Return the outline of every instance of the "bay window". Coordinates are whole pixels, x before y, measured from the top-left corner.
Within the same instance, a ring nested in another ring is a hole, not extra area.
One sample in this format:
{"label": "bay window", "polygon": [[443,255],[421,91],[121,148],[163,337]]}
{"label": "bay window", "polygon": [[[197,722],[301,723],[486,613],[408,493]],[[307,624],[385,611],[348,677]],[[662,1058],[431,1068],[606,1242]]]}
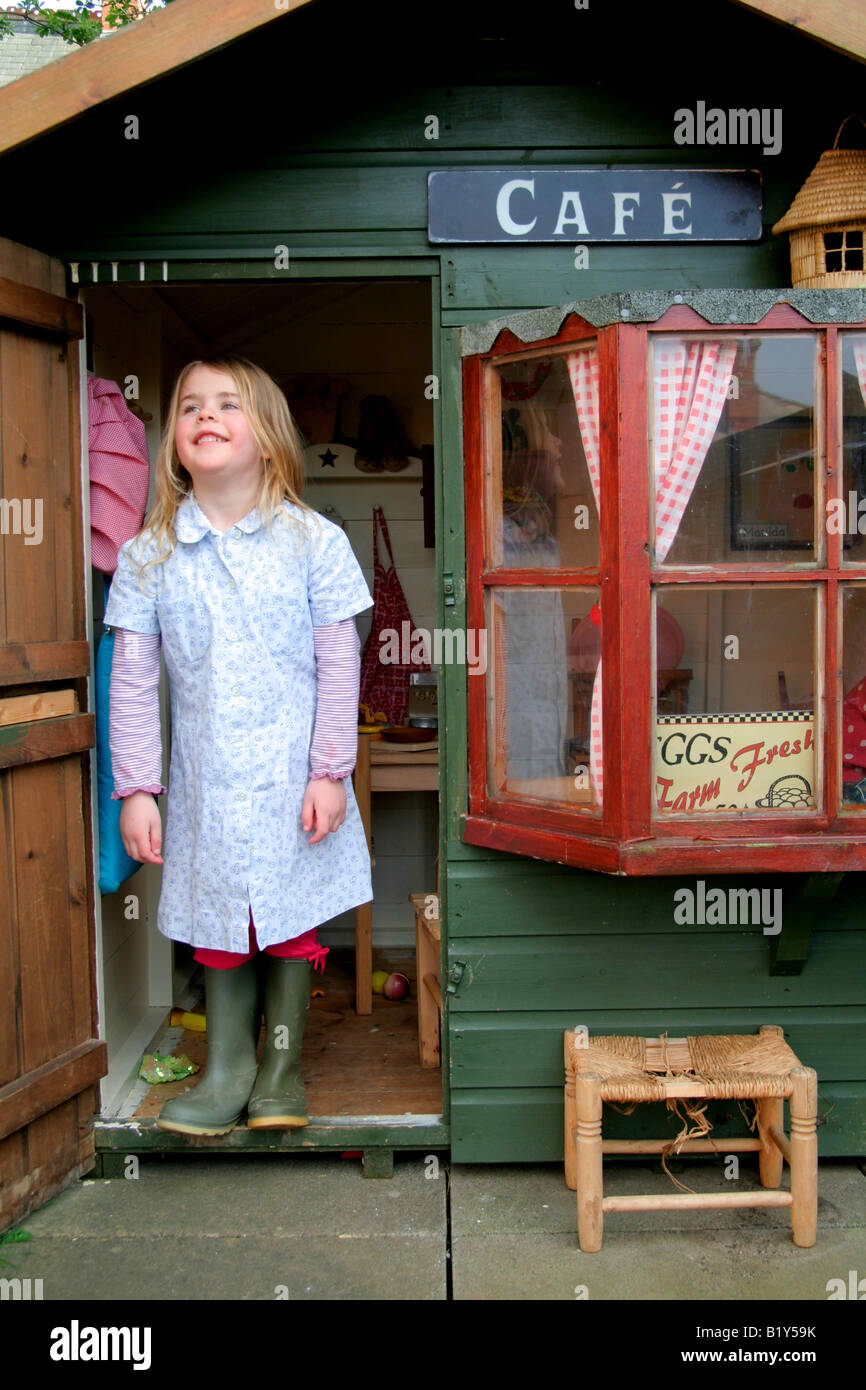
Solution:
{"label": "bay window", "polygon": [[756,323],[711,323],[684,304],[673,306],[654,322],[598,321],[565,312],[557,334],[534,342],[519,315],[506,322],[488,349],[464,357],[465,470],[467,517],[467,625],[487,629],[487,672],[469,681],[469,812],[463,831],[468,842],[610,872],[837,870],[866,866],[866,323],[843,323],[844,292],[828,292],[826,318],[816,321],[781,303]]}

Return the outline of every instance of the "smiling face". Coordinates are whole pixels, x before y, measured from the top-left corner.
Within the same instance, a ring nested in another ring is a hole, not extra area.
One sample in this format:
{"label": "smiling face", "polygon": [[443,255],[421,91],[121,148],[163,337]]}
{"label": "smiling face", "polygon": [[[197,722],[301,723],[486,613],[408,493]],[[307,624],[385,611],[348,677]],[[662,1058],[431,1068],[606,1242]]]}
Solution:
{"label": "smiling face", "polygon": [[240,399],[234,379],[229,374],[198,364],[189,373],[182,385],[175,436],[175,446],[179,460],[188,471],[194,483],[210,479],[239,484],[259,482],[263,468],[262,451],[254,436]]}

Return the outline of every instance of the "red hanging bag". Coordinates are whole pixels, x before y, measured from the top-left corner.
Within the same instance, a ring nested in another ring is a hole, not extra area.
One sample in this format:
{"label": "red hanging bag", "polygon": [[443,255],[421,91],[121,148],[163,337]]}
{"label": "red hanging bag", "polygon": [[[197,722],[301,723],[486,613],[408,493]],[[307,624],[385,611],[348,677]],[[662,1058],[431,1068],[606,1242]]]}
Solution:
{"label": "red hanging bag", "polygon": [[[392,724],[403,724],[408,706],[409,675],[411,671],[430,671],[430,663],[411,659],[415,630],[404,592],[396,572],[387,525],[381,507],[373,507],[374,600],[371,629],[364,648],[361,665],[360,701],[368,705],[372,714],[383,712]],[[390,559],[390,567],[386,570],[379,558],[378,543],[378,528],[380,524]],[[399,661],[381,660],[392,652],[396,644]]]}

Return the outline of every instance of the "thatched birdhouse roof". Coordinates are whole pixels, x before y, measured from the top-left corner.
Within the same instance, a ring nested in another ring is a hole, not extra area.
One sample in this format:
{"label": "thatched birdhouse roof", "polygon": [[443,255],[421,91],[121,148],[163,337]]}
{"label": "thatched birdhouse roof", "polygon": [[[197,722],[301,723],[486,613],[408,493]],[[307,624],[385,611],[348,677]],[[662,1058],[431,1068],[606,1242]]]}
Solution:
{"label": "thatched birdhouse roof", "polygon": [[[779,234],[807,227],[817,227],[866,220],[866,149],[839,149],[835,146],[824,152],[796,196],[789,210],[773,227],[773,233]],[[836,137],[837,143],[842,126]]]}

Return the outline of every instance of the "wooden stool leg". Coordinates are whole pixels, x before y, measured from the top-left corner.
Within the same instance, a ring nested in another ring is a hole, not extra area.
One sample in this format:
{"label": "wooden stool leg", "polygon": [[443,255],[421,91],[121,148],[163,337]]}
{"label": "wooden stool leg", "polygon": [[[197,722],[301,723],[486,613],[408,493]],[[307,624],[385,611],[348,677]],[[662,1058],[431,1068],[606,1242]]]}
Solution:
{"label": "wooden stool leg", "polygon": [[568,1190],[576,1191],[577,1185],[576,1132],[577,1119],[575,1093],[575,1081],[573,1076],[568,1076],[564,1088],[564,1159],[565,1181]]}
{"label": "wooden stool leg", "polygon": [[771,1138],[769,1132],[771,1124],[780,1130],[784,1129],[784,1098],[761,1098],[756,1100],[758,1123],[758,1131],[764,1147],[759,1152],[759,1176],[762,1187],[776,1189],[781,1185],[784,1161],[782,1153]]}
{"label": "wooden stool leg", "polygon": [[[783,1172],[784,1160],[782,1153],[770,1137],[769,1130],[771,1124],[784,1131],[784,1100],[780,1098],[764,1098],[756,1100],[756,1107],[759,1135],[764,1146],[759,1154],[759,1176],[762,1187],[776,1189],[780,1186]],[[775,1035],[784,1039],[784,1029],[778,1025],[764,1025],[759,1028],[759,1035]]]}
{"label": "wooden stool leg", "polygon": [[790,1100],[791,1123],[790,1152],[791,1191],[792,1197],[791,1217],[793,1241],[798,1247],[809,1248],[815,1244],[817,1228],[817,1188],[818,1154],[816,1125],[817,1113],[817,1074],[813,1068],[799,1067],[792,1070],[793,1090]]}
{"label": "wooden stool leg", "polygon": [[592,1073],[581,1073],[576,1078],[576,1130],[577,1225],[580,1249],[586,1253],[595,1253],[601,1250],[603,1231],[603,1175],[601,1078]]}

